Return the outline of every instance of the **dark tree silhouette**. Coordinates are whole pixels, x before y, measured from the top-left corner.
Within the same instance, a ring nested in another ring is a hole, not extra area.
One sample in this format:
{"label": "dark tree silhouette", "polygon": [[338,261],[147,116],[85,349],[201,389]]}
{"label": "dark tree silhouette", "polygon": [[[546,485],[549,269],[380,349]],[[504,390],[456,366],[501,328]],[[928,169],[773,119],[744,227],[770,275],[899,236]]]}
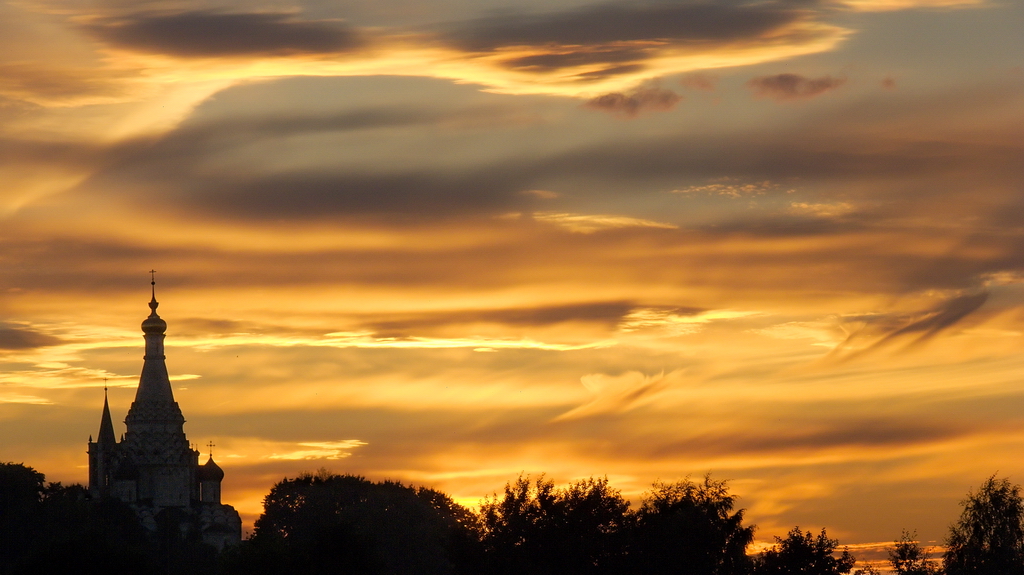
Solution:
{"label": "dark tree silhouette", "polygon": [[474,538],[472,515],[443,494],[432,490],[414,488],[390,481],[374,483],[357,476],[331,474],[322,470],[316,474],[306,474],[277,483],[264,500],[265,511],[256,521],[252,538],[224,560],[227,573],[261,574],[296,573],[329,574],[335,573],[433,575],[453,574],[465,570],[461,563],[469,554],[465,548]]}
{"label": "dark tree silhouette", "polygon": [[733,512],[735,496],[728,494],[727,481],[714,481],[708,474],[699,484],[688,479],[672,483],[656,483],[651,491],[645,494],[641,506],[636,514],[637,522],[631,561],[645,572],[654,575],[666,574],[691,575],[728,575],[749,573],[753,563],[744,551],[753,540],[754,526],[743,526],[743,509]]}
{"label": "dark tree silhouette", "polygon": [[986,480],[975,493],[969,493],[967,498],[960,503],[964,508],[960,517],[950,528],[944,560],[946,572],[950,575],[1019,575],[1024,573],[1024,502],[1021,497],[1021,487],[1004,478],[998,479],[993,475]]}
{"label": "dark tree silhouette", "polygon": [[897,575],[936,575],[942,571],[937,564],[929,558],[926,552],[921,548],[916,540],[916,534],[904,530],[899,540],[894,542],[894,547],[887,549],[890,564]]}
{"label": "dark tree silhouette", "polygon": [[856,561],[846,548],[839,557],[835,556],[838,540],[828,538],[825,529],[815,538],[810,531],[802,532],[799,527],[794,527],[784,539],[777,537],[775,546],[763,552],[756,562],[755,573],[759,575],[829,575],[849,573]]}
{"label": "dark tree silhouette", "polygon": [[517,480],[506,485],[503,496],[494,495],[483,502],[481,512],[484,531],[483,541],[490,572],[514,574],[601,574],[621,571],[629,525],[631,521],[628,505],[619,492],[609,486],[606,478],[581,480],[561,489],[556,489],[553,483],[542,476],[531,483],[529,476],[520,476]]}
{"label": "dark tree silhouette", "polygon": [[139,575],[161,572],[153,560],[153,548],[135,514],[127,505],[115,500],[89,501],[87,491],[83,486],[75,484],[66,487],[58,483],[46,484],[44,475],[22,464],[0,463],[0,554],[0,574],[79,573],[86,566],[106,572]]}
{"label": "dark tree silhouette", "polygon": [[45,476],[29,466],[9,462],[0,464],[0,535],[0,573],[4,574],[13,573],[16,565],[23,556],[27,546],[32,543],[28,528],[34,522],[41,509],[42,498],[45,488]]}
{"label": "dark tree silhouette", "polygon": [[478,573],[483,560],[483,552],[481,544],[482,526],[479,516],[471,510],[457,503],[448,494],[429,488],[421,487],[416,490],[417,497],[429,504],[444,520],[447,526],[446,545],[448,557],[459,574],[474,575]]}

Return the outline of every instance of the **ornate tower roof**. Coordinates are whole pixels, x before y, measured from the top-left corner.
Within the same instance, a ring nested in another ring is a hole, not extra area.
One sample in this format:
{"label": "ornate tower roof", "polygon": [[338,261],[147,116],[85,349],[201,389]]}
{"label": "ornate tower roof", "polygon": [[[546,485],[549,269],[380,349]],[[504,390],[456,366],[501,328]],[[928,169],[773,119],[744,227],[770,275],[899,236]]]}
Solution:
{"label": "ornate tower roof", "polygon": [[158,302],[155,298],[155,279],[151,281],[152,288],[152,297],[149,303],[151,314],[141,323],[146,344],[145,349],[144,364],[135,400],[128,413],[125,423],[140,422],[184,423],[184,419],[180,409],[174,399],[165,362],[164,341],[167,324],[157,313]]}

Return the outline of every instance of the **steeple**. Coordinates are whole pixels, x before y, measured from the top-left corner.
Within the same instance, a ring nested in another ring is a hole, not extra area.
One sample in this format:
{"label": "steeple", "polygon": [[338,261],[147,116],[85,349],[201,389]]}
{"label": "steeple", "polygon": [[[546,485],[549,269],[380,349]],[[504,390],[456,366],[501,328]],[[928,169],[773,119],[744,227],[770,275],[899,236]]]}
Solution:
{"label": "steeple", "polygon": [[97,443],[102,447],[113,446],[116,442],[116,438],[113,427],[111,418],[107,396],[107,389],[105,384],[104,389],[104,402],[99,433],[97,439]]}
{"label": "steeple", "polygon": [[145,340],[145,350],[144,363],[135,399],[125,421],[156,420],[179,422],[183,423],[184,419],[179,408],[174,399],[165,362],[164,341],[167,324],[157,313],[158,302],[155,297],[155,271],[151,271],[152,296],[149,305],[151,312],[141,325]]}

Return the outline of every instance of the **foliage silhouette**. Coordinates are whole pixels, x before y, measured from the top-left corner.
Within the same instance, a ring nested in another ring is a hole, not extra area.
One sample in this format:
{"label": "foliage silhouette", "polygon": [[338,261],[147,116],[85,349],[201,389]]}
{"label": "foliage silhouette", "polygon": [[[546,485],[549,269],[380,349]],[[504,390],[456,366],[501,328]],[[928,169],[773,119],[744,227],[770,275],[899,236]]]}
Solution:
{"label": "foliage silhouette", "polygon": [[154,550],[135,514],[127,505],[115,500],[89,501],[87,490],[81,485],[64,486],[59,483],[46,484],[44,475],[22,464],[0,463],[0,542],[0,574],[70,573],[82,571],[84,564],[107,572],[142,575],[161,572],[154,560]]}
{"label": "foliage silhouette", "polygon": [[530,477],[521,475],[516,481],[506,484],[502,498],[495,495],[484,500],[481,509],[484,548],[489,572],[500,574],[597,574],[618,572],[625,555],[628,531],[632,520],[628,504],[618,491],[609,486],[606,478],[581,480],[558,490],[551,481],[541,476],[531,483]]}
{"label": "foliage silhouette", "polygon": [[759,575],[828,575],[849,573],[856,561],[846,548],[838,557],[834,557],[838,544],[838,540],[828,538],[825,529],[815,538],[810,531],[802,532],[799,527],[794,527],[784,539],[777,537],[775,546],[763,552],[756,562],[755,573]]}
{"label": "foliage silhouette", "polygon": [[45,486],[45,476],[24,464],[9,463],[0,463],[0,535],[0,574],[14,573],[16,564],[24,557],[26,546],[31,545],[31,539],[28,535],[30,531],[27,527],[33,523],[40,510]]}
{"label": "foliage silhouette", "polygon": [[[157,532],[144,530],[131,506],[111,498],[92,502],[84,486],[46,483],[44,475],[23,464],[0,463],[0,575],[80,572],[86,564],[90,569],[129,575],[255,575],[283,573],[385,575],[636,575],[831,575],[851,573],[856,559],[823,529],[817,536],[796,527],[755,559],[745,553],[753,538],[754,526],[743,525],[744,509],[735,510],[736,497],[729,493],[727,482],[710,478],[654,484],[634,511],[606,478],[590,478],[559,487],[542,475],[535,479],[522,475],[482,502],[479,514],[459,505],[443,492],[390,481],[372,482],[358,476],[333,474],[323,470],[278,482],[268,494],[251,539],[217,556],[215,549],[202,543],[196,518],[170,507],[157,515]],[[1019,485],[991,476],[962,502],[964,512],[949,531],[944,571],[919,545],[913,533],[905,531],[887,552],[896,575],[1024,575],[1024,503]],[[878,571],[869,566],[856,570],[855,575],[878,575]]]}
{"label": "foliage silhouette", "polygon": [[644,495],[637,517],[632,562],[645,572],[654,575],[666,574],[695,575],[728,575],[749,573],[753,564],[745,551],[753,539],[754,526],[742,526],[743,509],[733,512],[735,496],[728,494],[727,481],[715,481],[707,474],[699,484],[688,479],[672,483],[655,483],[652,490]]}
{"label": "foliage silhouette", "polygon": [[480,510],[483,532],[483,548],[486,555],[488,571],[496,574],[531,573],[542,575],[551,573],[580,574],[614,573],[625,555],[628,530],[632,520],[628,503],[617,490],[610,487],[606,478],[581,480],[559,489],[542,475],[533,482],[526,476],[520,476],[516,481],[506,484],[504,494],[500,497],[496,494],[483,500]]}
{"label": "foliage silhouette", "polygon": [[904,530],[899,540],[894,543],[894,547],[887,549],[890,564],[897,575],[937,575],[942,571],[934,561],[930,560],[926,552],[921,548],[916,540],[916,534]]}
{"label": "foliage silhouette", "polygon": [[968,493],[968,497],[960,503],[964,508],[960,517],[950,528],[944,560],[946,572],[950,575],[1024,575],[1024,502],[1021,497],[1021,487],[1004,478],[998,479],[993,475],[986,480],[975,493]]}
{"label": "foliage silhouette", "polygon": [[414,488],[390,481],[374,483],[358,476],[336,475],[322,470],[316,474],[304,474],[294,479],[285,479],[275,485],[264,501],[264,513],[257,519],[252,538],[226,557],[224,565],[227,573],[262,574],[294,572],[316,574],[351,573],[368,574],[453,574],[464,572],[476,535],[472,514],[440,492]]}

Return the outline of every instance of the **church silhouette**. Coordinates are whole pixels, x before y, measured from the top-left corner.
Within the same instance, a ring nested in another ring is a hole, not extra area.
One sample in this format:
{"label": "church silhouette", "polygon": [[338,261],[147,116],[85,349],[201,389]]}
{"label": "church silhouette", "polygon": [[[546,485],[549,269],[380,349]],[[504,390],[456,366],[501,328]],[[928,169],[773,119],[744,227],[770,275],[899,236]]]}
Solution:
{"label": "church silhouette", "polygon": [[126,431],[119,442],[116,438],[105,391],[99,434],[95,442],[89,437],[89,492],[94,499],[115,498],[132,506],[146,530],[156,533],[161,514],[173,513],[184,534],[190,529],[198,530],[203,541],[220,549],[241,542],[241,523],[239,515],[232,506],[221,503],[221,484],[225,472],[213,461],[212,452],[204,465],[199,464],[200,452],[192,448],[183,430],[184,417],[173,395],[165,362],[164,341],[167,324],[158,314],[154,280],[152,284],[153,294],[149,306],[152,312],[142,323],[145,341],[145,357],[137,393],[125,419]]}

